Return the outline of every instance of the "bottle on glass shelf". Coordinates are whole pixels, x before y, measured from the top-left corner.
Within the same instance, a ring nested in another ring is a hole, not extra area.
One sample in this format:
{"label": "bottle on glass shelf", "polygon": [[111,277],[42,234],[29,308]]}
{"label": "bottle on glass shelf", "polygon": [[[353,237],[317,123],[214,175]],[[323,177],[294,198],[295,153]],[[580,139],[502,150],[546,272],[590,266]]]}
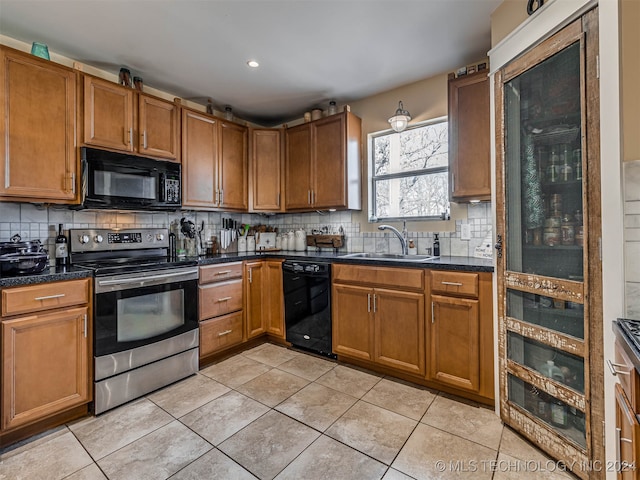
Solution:
{"label": "bottle on glass shelf", "polygon": [[68,259],[68,242],[67,238],[64,234],[63,229],[63,224],[59,224],[58,233],[55,240],[55,252],[56,266],[66,266]]}

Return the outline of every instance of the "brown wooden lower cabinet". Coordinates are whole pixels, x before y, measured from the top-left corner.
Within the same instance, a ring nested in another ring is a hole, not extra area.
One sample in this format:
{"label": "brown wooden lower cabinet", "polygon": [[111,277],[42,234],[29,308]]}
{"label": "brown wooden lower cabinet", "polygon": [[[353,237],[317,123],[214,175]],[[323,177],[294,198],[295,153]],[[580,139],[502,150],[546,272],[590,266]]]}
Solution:
{"label": "brown wooden lower cabinet", "polygon": [[493,340],[492,275],[488,273],[441,271],[432,270],[428,284],[430,292],[428,331],[428,358],[427,379],[435,384],[453,388],[461,392],[468,392],[491,401],[494,399]]}
{"label": "brown wooden lower cabinet", "polygon": [[250,339],[265,333],[266,316],[266,312],[263,308],[265,269],[266,270],[263,260],[245,262],[245,321],[246,327],[245,338]]}
{"label": "brown wooden lower cabinet", "polygon": [[267,333],[272,336],[285,339],[284,310],[282,260],[276,259],[274,260],[265,260],[265,265],[266,269],[265,274],[266,287],[263,298],[263,308],[269,313],[265,324]]}
{"label": "brown wooden lower cabinet", "polygon": [[640,458],[640,424],[636,415],[621,385],[617,383],[615,387],[616,409],[616,428],[618,445],[616,446],[618,454],[616,466],[618,470],[617,478],[627,480],[634,480],[639,478],[640,467],[637,465]]}
{"label": "brown wooden lower cabinet", "polygon": [[228,349],[267,334],[273,338],[281,340],[285,339],[284,318],[284,305],[282,283],[282,259],[259,259],[254,261],[238,262],[200,267],[200,284],[199,288],[200,302],[200,353],[201,365],[215,359],[218,353],[223,354]]}
{"label": "brown wooden lower cabinet", "polygon": [[494,398],[492,287],[492,273],[468,272],[344,265],[334,264],[332,289],[333,351],[343,359],[391,374],[395,373],[422,384],[491,404]]}
{"label": "brown wooden lower cabinet", "polygon": [[[17,439],[16,433],[34,424],[87,404],[91,399],[91,363],[91,330],[89,300],[90,279],[2,289],[4,311],[1,324],[2,336],[1,418],[0,425],[3,436],[7,431]],[[62,304],[57,308],[50,304],[53,296]],[[12,316],[5,312],[16,309],[25,312]],[[42,296],[43,288],[52,295]],[[43,309],[44,302],[49,302],[47,309]]]}
{"label": "brown wooden lower cabinet", "polygon": [[430,335],[429,379],[474,392],[478,392],[480,387],[479,329],[480,330],[479,320],[478,300],[433,295],[431,299],[432,303],[432,318]]}
{"label": "brown wooden lower cabinet", "polygon": [[[333,265],[332,309],[333,325],[333,350],[336,354],[372,362],[403,372],[421,375],[425,374],[424,297],[423,271],[339,265]],[[416,281],[409,286],[410,291],[399,290],[397,286],[413,276]]]}
{"label": "brown wooden lower cabinet", "polygon": [[212,265],[200,267],[199,280],[199,292],[200,348],[199,355],[201,360],[217,352],[238,344],[242,342],[244,337],[243,318],[244,296],[242,262],[234,262],[227,264]]}

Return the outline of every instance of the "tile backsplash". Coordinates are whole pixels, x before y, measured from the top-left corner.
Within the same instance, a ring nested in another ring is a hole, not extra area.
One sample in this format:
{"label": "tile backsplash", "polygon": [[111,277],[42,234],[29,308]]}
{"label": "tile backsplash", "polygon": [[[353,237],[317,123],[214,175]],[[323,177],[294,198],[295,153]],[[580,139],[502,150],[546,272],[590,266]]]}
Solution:
{"label": "tile backsplash", "polygon": [[625,284],[625,315],[629,318],[640,319],[640,160],[623,163],[624,185],[624,246]]}
{"label": "tile backsplash", "polygon": [[[87,211],[76,211],[60,206],[43,206],[24,203],[0,202],[0,241],[7,241],[18,232],[24,240],[40,239],[52,253],[58,224],[63,223],[65,231],[71,228],[141,228],[145,227],[168,228],[171,223],[185,217],[199,225],[204,221],[206,238],[221,230],[222,218],[232,218],[240,223],[255,225],[262,224],[274,226],[281,232],[302,228],[309,233],[314,229],[326,227],[330,233],[337,233],[342,226],[345,236],[345,246],[340,250],[346,252],[360,252],[367,251],[400,253],[400,244],[394,234],[383,232],[360,232],[360,223],[352,220],[352,213],[348,211],[340,212],[266,215],[192,211],[145,213],[141,212]],[[491,203],[468,204],[467,220],[456,220],[456,232],[440,232],[441,255],[471,256],[491,229]],[[425,254],[433,244],[433,232],[409,231],[409,238],[414,240],[419,254]],[[462,223],[470,224],[471,240],[461,240]]]}

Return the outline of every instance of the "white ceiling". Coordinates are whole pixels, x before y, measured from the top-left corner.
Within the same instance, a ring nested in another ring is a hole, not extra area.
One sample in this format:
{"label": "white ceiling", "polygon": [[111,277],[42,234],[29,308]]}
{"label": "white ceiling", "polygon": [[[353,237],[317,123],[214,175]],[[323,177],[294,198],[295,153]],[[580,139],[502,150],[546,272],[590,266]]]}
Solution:
{"label": "white ceiling", "polygon": [[[51,51],[114,73],[128,65],[132,74],[143,77],[145,84],[203,104],[210,96],[218,108],[230,105],[239,117],[268,126],[297,118],[314,106],[325,107],[332,98],[340,104],[350,102],[469,64],[483,58],[490,47],[490,14],[503,0],[119,0],[0,0],[0,33],[29,43],[36,41],[48,44]],[[251,58],[260,62],[259,69],[251,69],[245,64]]]}

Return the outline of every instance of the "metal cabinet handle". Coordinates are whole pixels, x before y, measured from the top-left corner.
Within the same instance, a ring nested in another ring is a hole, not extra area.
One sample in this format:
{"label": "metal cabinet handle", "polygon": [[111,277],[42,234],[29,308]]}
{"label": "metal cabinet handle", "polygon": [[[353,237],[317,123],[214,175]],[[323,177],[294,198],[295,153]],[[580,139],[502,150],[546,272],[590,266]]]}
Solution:
{"label": "metal cabinet handle", "polygon": [[144,130],[142,136],[143,134],[143,147],[146,151],[147,147],[147,137],[146,130]]}
{"label": "metal cabinet handle", "polygon": [[218,333],[218,335],[219,337],[227,335],[231,333],[232,333],[233,330],[228,330]]}
{"label": "metal cabinet handle", "polygon": [[607,360],[606,362],[612,374],[612,375],[616,376],[619,374],[626,375],[630,375],[630,371],[626,371],[618,370],[618,368],[623,368],[627,367],[627,365],[619,364],[611,362],[611,360]]}
{"label": "metal cabinet handle", "polygon": [[376,313],[377,311],[377,294],[373,294],[373,312]]}
{"label": "metal cabinet handle", "polygon": [[218,272],[217,271],[215,275],[224,275],[229,274],[232,272],[229,270],[225,271],[222,271]]}
{"label": "metal cabinet handle", "polygon": [[222,206],[224,203],[224,190],[222,189],[220,189],[220,202],[219,202]]}
{"label": "metal cabinet handle", "polygon": [[440,283],[444,285],[459,286],[463,286],[463,283],[457,282],[440,281],[442,282]]}
{"label": "metal cabinet handle", "polygon": [[71,184],[71,190],[73,195],[77,194],[76,193],[76,173],[74,172],[72,172],[70,176]]}
{"label": "metal cabinet handle", "polygon": [[86,313],[84,316],[84,323],[83,330],[84,338],[87,338],[87,326],[88,322],[87,315]]}
{"label": "metal cabinet handle", "polygon": [[308,204],[311,204],[311,190],[308,190]]}
{"label": "metal cabinet handle", "polygon": [[432,300],[431,305],[431,319],[432,325],[435,321],[434,316],[434,310],[435,310],[434,306],[434,302]]}
{"label": "metal cabinet handle", "polygon": [[367,294],[367,312],[370,313],[371,311],[371,293]]}
{"label": "metal cabinet handle", "polygon": [[230,297],[223,297],[215,301],[218,303],[226,302],[227,301],[232,299],[234,297],[228,296]]}
{"label": "metal cabinet handle", "polygon": [[35,297],[34,300],[39,301],[51,299],[62,298],[66,296],[66,294],[57,294],[53,295],[39,297]]}
{"label": "metal cabinet handle", "polygon": [[631,444],[633,443],[632,439],[627,439],[629,438],[622,437],[622,432],[621,428],[617,427],[616,430],[616,471],[620,472],[629,466],[627,462],[622,462],[621,455],[622,446],[622,442],[630,443]]}
{"label": "metal cabinet handle", "polygon": [[252,281],[252,268],[249,268],[249,272],[248,270],[249,276],[249,282],[251,285]]}
{"label": "metal cabinet handle", "polygon": [[312,205],[315,204],[316,200],[316,195],[314,190],[311,190],[311,203]]}

